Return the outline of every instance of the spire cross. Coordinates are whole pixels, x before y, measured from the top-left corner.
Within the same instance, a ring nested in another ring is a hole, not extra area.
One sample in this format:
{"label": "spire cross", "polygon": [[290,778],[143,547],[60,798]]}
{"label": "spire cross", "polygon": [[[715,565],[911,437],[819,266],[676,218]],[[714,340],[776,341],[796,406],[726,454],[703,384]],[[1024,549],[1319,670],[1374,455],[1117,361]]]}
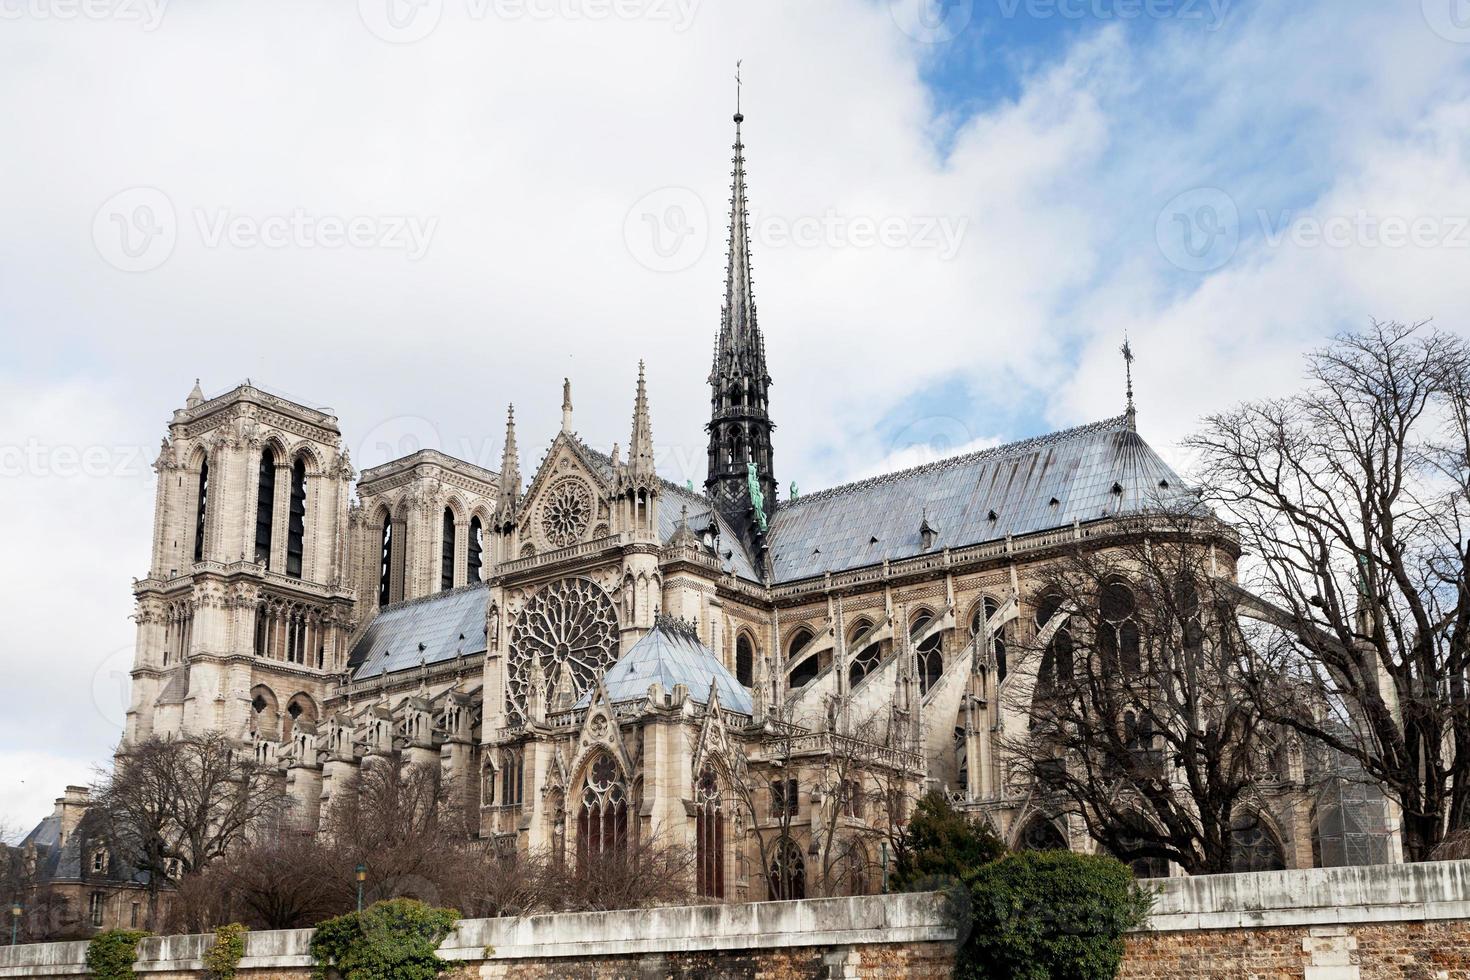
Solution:
{"label": "spire cross", "polygon": [[736,115],[739,116],[741,114],[740,101],[742,82],[741,77],[741,66],[744,59],[737,59],[735,78],[737,86],[737,106]]}

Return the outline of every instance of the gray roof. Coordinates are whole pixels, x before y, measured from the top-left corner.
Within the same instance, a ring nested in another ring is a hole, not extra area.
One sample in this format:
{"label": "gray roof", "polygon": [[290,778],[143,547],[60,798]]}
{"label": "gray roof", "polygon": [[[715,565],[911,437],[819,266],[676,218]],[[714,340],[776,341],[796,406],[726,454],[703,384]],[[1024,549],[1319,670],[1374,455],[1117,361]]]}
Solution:
{"label": "gray roof", "polygon": [[486,651],[486,609],[488,584],[481,582],[384,607],[375,617],[354,646],[349,658],[349,667],[355,680],[418,667],[421,663],[432,665],[449,661],[460,655],[467,657],[481,655]]}
{"label": "gray roof", "polygon": [[[691,700],[706,705],[712,680],[722,707],[748,715],[752,713],[751,695],[710,650],[695,637],[692,627],[672,625],[662,620],[606,672],[603,679],[604,690],[612,703],[643,700],[653,682],[658,682],[666,693],[678,684],[686,685]],[[577,703],[576,708],[586,708],[591,704],[590,690]]]}
{"label": "gray roof", "polygon": [[1168,506],[1196,508],[1200,503],[1179,477],[1128,424],[1127,416],[1118,417],[833,488],[780,504],[773,518],[768,538],[775,581],[789,581],[923,554],[921,527],[925,521],[936,532],[931,551],[964,546]]}

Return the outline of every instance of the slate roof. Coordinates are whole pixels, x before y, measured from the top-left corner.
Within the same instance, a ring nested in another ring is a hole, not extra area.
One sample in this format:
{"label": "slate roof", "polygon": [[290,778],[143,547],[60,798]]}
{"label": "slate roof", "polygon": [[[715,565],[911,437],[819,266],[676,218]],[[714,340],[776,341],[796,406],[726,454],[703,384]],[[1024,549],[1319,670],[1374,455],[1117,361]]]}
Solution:
{"label": "slate roof", "polygon": [[[604,690],[612,704],[641,700],[647,696],[648,689],[656,680],[667,693],[677,684],[683,684],[688,688],[690,699],[700,704],[707,704],[712,679],[721,707],[748,715],[753,711],[749,690],[741,685],[710,649],[697,640],[691,627],[682,627],[661,621],[606,672],[603,679]],[[587,708],[591,701],[591,692],[586,692],[576,704],[576,708]]]}
{"label": "slate roof", "polygon": [[486,652],[486,614],[488,586],[484,581],[387,606],[377,614],[352,649],[348,664],[355,681],[416,667],[423,663],[432,665],[452,660],[459,655],[470,657]]}
{"label": "slate roof", "polygon": [[781,504],[773,517],[768,537],[775,582],[784,582],[919,555],[925,552],[920,529],[926,519],[936,534],[930,551],[969,545],[1168,506],[1192,509],[1202,506],[1182,480],[1128,424],[1126,415],[944,460],[807,495]]}

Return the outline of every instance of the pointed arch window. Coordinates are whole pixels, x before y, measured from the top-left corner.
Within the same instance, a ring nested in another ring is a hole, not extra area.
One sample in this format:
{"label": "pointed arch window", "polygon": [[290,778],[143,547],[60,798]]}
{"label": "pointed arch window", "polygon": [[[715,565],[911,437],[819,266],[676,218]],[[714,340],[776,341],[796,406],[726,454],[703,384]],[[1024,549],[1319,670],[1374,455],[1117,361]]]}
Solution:
{"label": "pointed arch window", "polygon": [[578,818],[578,857],[582,865],[606,857],[619,857],[627,853],[629,799],[627,789],[616,762],[607,752],[600,752],[589,766]]}
{"label": "pointed arch window", "polygon": [[[944,668],[943,643],[943,630],[938,630],[924,640],[918,645],[917,652],[919,689],[921,696],[925,695],[942,676]],[[917,640],[933,624],[933,616],[926,611],[918,614],[913,621],[910,633],[911,639]]]}
{"label": "pointed arch window", "polygon": [[306,491],[306,467],[304,458],[298,457],[292,467],[289,507],[286,566],[286,574],[290,577],[301,579],[303,572],[304,534]]}
{"label": "pointed arch window", "polygon": [[205,540],[209,487],[209,462],[207,456],[201,460],[197,488],[196,505],[195,535],[193,561],[198,562],[203,560],[205,551]]}
{"label": "pointed arch window", "polygon": [[521,748],[505,750],[502,756],[501,781],[501,804],[507,806],[518,806],[523,803],[524,773],[524,754]]}
{"label": "pointed arch window", "polygon": [[868,638],[874,630],[872,624],[865,620],[854,627],[848,641],[848,650],[852,652],[852,658],[849,668],[849,687],[855,687],[878,666],[882,656],[881,643],[868,643]]}
{"label": "pointed arch window", "polygon": [[748,637],[742,634],[738,637],[736,647],[736,676],[739,683],[743,686],[749,688],[753,686],[753,674],[754,654],[753,647]]}
{"label": "pointed arch window", "polygon": [[[1060,685],[1070,683],[1073,676],[1073,642],[1069,631],[1065,624],[1054,633],[1044,651],[1036,683],[1036,695],[1049,695]],[[1048,596],[1042,600],[1037,609],[1036,622],[1038,629],[1044,629],[1048,622],[1061,611],[1063,603],[1059,596]]]}
{"label": "pointed arch window", "polygon": [[482,581],[483,553],[483,525],[479,516],[471,518],[467,543],[467,566],[466,583],[476,583]]}
{"label": "pointed arch window", "polygon": [[695,788],[696,824],[696,874],[697,894],[702,897],[720,899],[724,897],[724,820],[719,782],[712,767],[706,765],[698,778]]}
{"label": "pointed arch window", "polygon": [[1104,664],[1108,670],[1120,671],[1126,675],[1136,675],[1141,669],[1139,630],[1135,621],[1136,605],[1132,591],[1122,581],[1114,580],[1104,584],[1099,601],[1100,619],[1098,641]]}
{"label": "pointed arch window", "polygon": [[440,587],[441,591],[453,588],[456,544],[456,530],[455,517],[452,509],[446,508],[443,513],[442,521],[441,568],[441,576]]}
{"label": "pointed arch window", "polygon": [[274,450],[267,448],[261,454],[258,470],[254,560],[256,564],[269,568],[273,539],[274,506],[276,483],[276,459]]}
{"label": "pointed arch window", "polygon": [[[1008,671],[1006,626],[1002,626],[995,630],[993,638],[994,658],[997,683],[1006,679]],[[971,628],[972,635],[979,635],[986,622],[996,616],[1001,604],[992,597],[986,596],[975,613]]]}
{"label": "pointed arch window", "polygon": [[803,855],[800,846],[789,837],[782,837],[773,847],[768,869],[769,896],[771,900],[802,899],[806,897],[806,881]]}
{"label": "pointed arch window", "polygon": [[1063,835],[1052,820],[1039,814],[1030,820],[1017,839],[1016,849],[1023,851],[1052,851],[1068,849]]}
{"label": "pointed arch window", "polygon": [[1285,870],[1285,864],[1283,848],[1260,815],[1252,812],[1236,813],[1231,826],[1230,837],[1232,873]]}
{"label": "pointed arch window", "polygon": [[806,647],[810,645],[815,635],[807,628],[802,628],[793,636],[788,647],[788,662],[796,664],[789,672],[789,688],[793,690],[803,687],[814,679],[820,672],[822,667],[818,654],[799,659]]}
{"label": "pointed arch window", "polygon": [[379,607],[388,605],[391,599],[392,583],[392,574],[394,563],[394,553],[397,546],[395,541],[391,516],[384,512],[380,542],[380,568],[378,594],[378,603]]}

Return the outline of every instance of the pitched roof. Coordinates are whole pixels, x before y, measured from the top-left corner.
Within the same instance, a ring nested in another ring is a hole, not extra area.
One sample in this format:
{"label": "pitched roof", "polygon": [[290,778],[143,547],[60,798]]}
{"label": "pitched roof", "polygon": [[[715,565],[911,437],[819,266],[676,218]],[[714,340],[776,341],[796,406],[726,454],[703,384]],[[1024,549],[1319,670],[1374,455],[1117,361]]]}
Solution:
{"label": "pitched roof", "polygon": [[[749,715],[752,711],[750,691],[741,685],[710,649],[699,641],[692,626],[661,618],[653,629],[606,671],[602,684],[611,703],[643,700],[653,682],[658,682],[667,693],[677,684],[686,685],[691,700],[706,705],[712,680],[720,703],[724,708]],[[591,704],[591,691],[583,694],[575,707],[586,708]]]}
{"label": "pitched roof", "polygon": [[483,654],[487,649],[485,624],[488,583],[480,582],[387,606],[377,614],[352,649],[348,664],[355,680],[416,667],[422,663],[430,665],[449,661],[461,654],[466,657]]}
{"label": "pitched roof", "polygon": [[[780,504],[772,521],[768,539],[775,581],[789,581],[918,555],[924,552],[969,545],[1163,507],[1200,507],[1197,497],[1122,416],[836,487]],[[926,550],[921,528],[926,523],[936,534]]]}

